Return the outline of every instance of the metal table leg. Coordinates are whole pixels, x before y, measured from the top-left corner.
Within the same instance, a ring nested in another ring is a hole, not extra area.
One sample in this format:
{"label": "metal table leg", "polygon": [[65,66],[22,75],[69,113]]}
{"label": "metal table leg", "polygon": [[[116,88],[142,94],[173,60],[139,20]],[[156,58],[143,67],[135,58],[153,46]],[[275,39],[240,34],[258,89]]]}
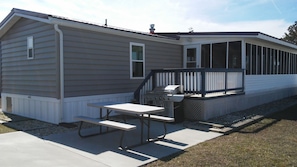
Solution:
{"label": "metal table leg", "polygon": [[[100,108],[100,118],[102,121],[102,108]],[[100,126],[100,133],[102,133],[102,126]]]}
{"label": "metal table leg", "polygon": [[143,130],[144,118],[142,114],[140,119],[141,119],[140,123],[141,121],[141,144],[143,144]]}
{"label": "metal table leg", "polygon": [[150,141],[150,114],[148,114],[148,118],[147,122],[148,120],[147,127],[148,128],[147,135],[147,141]]}

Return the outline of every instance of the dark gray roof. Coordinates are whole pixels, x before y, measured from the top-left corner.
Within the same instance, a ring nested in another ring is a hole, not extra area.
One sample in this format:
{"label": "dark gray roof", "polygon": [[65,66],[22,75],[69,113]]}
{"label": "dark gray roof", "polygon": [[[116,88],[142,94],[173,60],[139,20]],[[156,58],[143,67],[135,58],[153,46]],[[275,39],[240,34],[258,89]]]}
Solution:
{"label": "dark gray roof", "polygon": [[[13,18],[15,14],[19,17],[34,17],[49,23],[49,24],[53,24],[54,23],[50,22],[50,18],[53,18],[58,19],[62,21],[68,21],[73,23],[77,23],[86,25],[95,26],[99,28],[102,28],[115,31],[119,31],[124,32],[129,34],[130,33],[137,34],[141,36],[153,37],[154,38],[165,39],[171,41],[175,41],[181,39],[179,38],[183,36],[204,37],[202,36],[209,37],[213,36],[222,37],[249,37],[260,38],[271,42],[275,42],[284,45],[290,45],[289,47],[297,48],[297,46],[296,45],[269,35],[259,32],[164,32],[152,34],[149,33],[120,28],[111,26],[101,25],[94,23],[63,17],[50,14],[47,14],[30,11],[19,9],[13,8],[11,11],[4,19],[0,24],[0,27],[2,32],[0,32],[0,37],[8,31],[11,26],[15,23],[17,19],[12,19]],[[7,23],[10,23],[9,22],[11,23],[7,26],[6,22]],[[12,22],[11,19],[13,20]]]}
{"label": "dark gray roof", "polygon": [[[168,36],[169,37],[178,39],[181,36],[226,36],[230,37],[235,36],[259,36],[257,35],[262,34],[268,36],[270,36],[269,35],[259,32],[178,32],[174,33],[170,32],[162,32],[160,33],[156,33],[156,34],[164,36]],[[270,37],[272,37],[271,35]],[[274,36],[273,38],[275,38]]]}
{"label": "dark gray roof", "polygon": [[1,27],[15,14],[19,14],[29,16],[31,16],[43,19],[47,19],[50,17],[73,22],[90,25],[113,30],[120,31],[142,35],[149,36],[153,37],[170,39],[175,40],[175,38],[167,37],[169,36],[164,36],[157,34],[151,34],[148,32],[143,32],[126,29],[121,28],[117,27],[102,25],[85,21],[78,20],[60,16],[49,14],[40,13],[31,11],[14,8],[11,11],[4,19],[0,24],[0,28]]}

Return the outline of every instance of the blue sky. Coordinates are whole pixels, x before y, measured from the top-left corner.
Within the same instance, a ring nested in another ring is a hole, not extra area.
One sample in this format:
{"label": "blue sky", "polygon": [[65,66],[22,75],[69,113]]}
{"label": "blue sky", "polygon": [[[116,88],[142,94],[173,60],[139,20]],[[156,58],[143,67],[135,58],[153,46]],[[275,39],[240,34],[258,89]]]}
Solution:
{"label": "blue sky", "polygon": [[191,28],[196,32],[223,31],[259,31],[279,38],[283,36],[289,26],[293,24],[297,19],[297,0],[8,0],[0,0],[0,21],[10,12],[12,8],[16,8],[57,15],[100,24],[104,24],[106,18],[108,20],[108,24],[117,27],[125,28],[144,32],[148,32],[149,24],[155,24],[156,32],[187,32]]}

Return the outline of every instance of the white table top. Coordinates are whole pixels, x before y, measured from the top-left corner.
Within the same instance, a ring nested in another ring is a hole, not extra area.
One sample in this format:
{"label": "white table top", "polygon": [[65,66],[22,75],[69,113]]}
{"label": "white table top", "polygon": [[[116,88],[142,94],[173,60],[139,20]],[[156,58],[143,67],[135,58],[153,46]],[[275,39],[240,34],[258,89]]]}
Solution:
{"label": "white table top", "polygon": [[164,108],[162,107],[153,106],[137,104],[129,103],[121,103],[123,104],[106,105],[102,107],[112,110],[114,110],[120,112],[134,114],[151,114],[161,112],[165,111],[164,110]]}

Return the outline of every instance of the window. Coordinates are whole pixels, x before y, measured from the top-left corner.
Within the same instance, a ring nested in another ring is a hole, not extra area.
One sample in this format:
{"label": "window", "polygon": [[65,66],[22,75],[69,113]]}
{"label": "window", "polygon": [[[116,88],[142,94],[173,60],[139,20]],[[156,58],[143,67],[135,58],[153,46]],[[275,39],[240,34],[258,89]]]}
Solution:
{"label": "window", "polygon": [[29,36],[31,37],[27,37],[27,59],[33,59],[34,57],[34,47],[33,36]]}
{"label": "window", "polygon": [[144,44],[134,43],[130,43],[130,78],[136,79],[140,78],[138,79],[144,78],[145,74],[144,75],[145,67],[145,46]]}

